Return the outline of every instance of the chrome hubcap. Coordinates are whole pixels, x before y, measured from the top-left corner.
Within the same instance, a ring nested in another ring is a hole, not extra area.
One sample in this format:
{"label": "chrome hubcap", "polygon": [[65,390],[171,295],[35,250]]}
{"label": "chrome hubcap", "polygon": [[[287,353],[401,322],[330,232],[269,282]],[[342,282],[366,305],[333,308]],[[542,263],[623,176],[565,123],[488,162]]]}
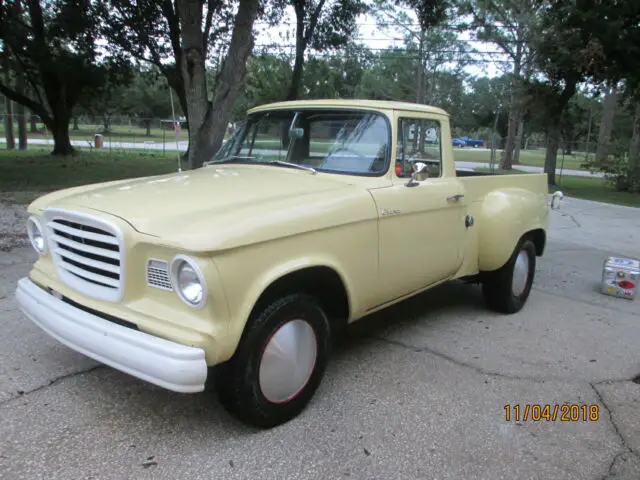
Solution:
{"label": "chrome hubcap", "polygon": [[314,369],[317,355],[317,342],[315,332],[309,323],[299,318],[286,323],[277,330],[268,341],[262,356],[259,369],[259,382],[262,393],[267,400],[273,403],[283,403],[292,399],[305,387]]}
{"label": "chrome hubcap", "polygon": [[515,262],[512,281],[512,291],[515,296],[520,296],[524,292],[529,274],[529,257],[526,251],[520,251]]}

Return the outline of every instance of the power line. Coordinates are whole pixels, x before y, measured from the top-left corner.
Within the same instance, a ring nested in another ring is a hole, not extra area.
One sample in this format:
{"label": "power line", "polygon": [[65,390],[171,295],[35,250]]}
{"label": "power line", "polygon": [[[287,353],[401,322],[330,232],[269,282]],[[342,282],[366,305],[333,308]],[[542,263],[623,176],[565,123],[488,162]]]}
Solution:
{"label": "power line", "polygon": [[[499,64],[512,65],[513,61],[487,58],[479,58],[471,59],[468,61],[453,58],[443,61],[444,64],[451,63],[468,63],[469,65],[478,64]],[[403,56],[398,58],[382,57],[377,57],[375,60],[376,63],[382,62],[399,61],[416,61],[420,58],[416,56]],[[311,56],[314,59],[332,59],[337,58],[344,59],[348,59],[347,57],[336,54],[320,54]]]}
{"label": "power line", "polygon": [[[506,52],[496,50],[494,51],[490,51],[450,49],[426,49],[426,53],[433,54],[452,54],[465,55],[498,56],[509,56]],[[398,56],[404,56],[403,52],[409,51],[405,49],[383,48],[371,48],[364,46],[363,51],[378,52],[398,53]],[[259,44],[254,47],[259,48],[277,50],[283,50],[287,49],[291,50],[295,50],[295,45],[265,44]],[[337,53],[332,55],[338,56]]]}

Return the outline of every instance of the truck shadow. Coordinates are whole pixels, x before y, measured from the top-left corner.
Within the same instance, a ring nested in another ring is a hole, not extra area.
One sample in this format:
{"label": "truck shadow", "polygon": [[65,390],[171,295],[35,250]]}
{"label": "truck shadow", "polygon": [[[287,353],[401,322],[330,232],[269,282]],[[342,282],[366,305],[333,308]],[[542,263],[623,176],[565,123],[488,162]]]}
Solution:
{"label": "truck shadow", "polygon": [[[330,401],[321,387],[311,404],[303,413],[308,418],[302,423],[294,421],[272,430],[262,431],[241,424],[227,413],[220,404],[216,394],[211,390],[196,394],[181,394],[168,391],[109,368],[101,368],[85,376],[77,387],[68,392],[74,399],[71,406],[67,407],[73,410],[81,405],[85,415],[101,422],[109,422],[113,427],[139,440],[150,435],[158,441],[163,437],[172,443],[199,437],[207,444],[217,446],[236,441],[238,437],[254,434],[273,435],[282,428],[289,429],[304,428],[305,423],[318,421],[315,416],[325,414]],[[428,328],[455,316],[462,316],[485,308],[478,286],[452,282],[442,285],[361,319],[350,326],[336,339],[333,358],[340,366],[340,374],[351,375],[348,365],[357,365],[360,357],[364,362],[371,348],[384,348],[371,339],[382,336],[389,329],[410,327],[419,324]],[[327,377],[336,375],[337,371],[329,369]],[[320,413],[314,413],[314,408],[319,408]],[[347,356],[352,358],[345,362]]]}
{"label": "truck shadow", "polygon": [[[486,310],[480,287],[476,285],[463,283],[459,281],[451,281],[433,288],[427,291],[362,318],[348,326],[341,335],[336,337],[337,354],[343,349],[349,349],[357,344],[373,337],[379,337],[390,331],[413,326],[417,324],[426,325],[435,325],[439,323],[448,321],[452,316],[462,316]],[[440,315],[446,313],[446,318]]]}

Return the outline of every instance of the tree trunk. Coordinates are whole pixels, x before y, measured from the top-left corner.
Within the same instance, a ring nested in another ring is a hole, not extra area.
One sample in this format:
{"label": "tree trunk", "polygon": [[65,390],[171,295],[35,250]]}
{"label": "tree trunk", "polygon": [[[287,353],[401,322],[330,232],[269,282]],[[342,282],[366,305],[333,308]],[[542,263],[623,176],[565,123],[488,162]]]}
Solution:
{"label": "tree trunk", "polygon": [[548,179],[548,185],[555,186],[555,174],[557,162],[557,153],[560,145],[561,133],[561,125],[559,119],[550,119],[550,123],[547,130],[547,146],[545,155],[544,172],[547,173]]}
{"label": "tree trunk", "polygon": [[599,131],[596,155],[596,166],[601,167],[606,166],[609,162],[609,154],[611,153],[610,144],[611,131],[612,131],[618,99],[617,89],[614,86],[605,96],[603,104],[603,109]]}
{"label": "tree trunk", "polygon": [[190,169],[198,168],[220,148],[231,111],[246,72],[246,61],[253,47],[252,29],[259,5],[259,0],[240,0],[238,10],[235,19],[233,32],[227,55],[219,79],[213,102],[208,101],[202,27],[202,3],[185,0],[178,0],[177,4],[183,36],[183,54],[182,69],[185,86],[189,128],[189,148],[188,165]]}
{"label": "tree trunk", "polygon": [[573,79],[568,79],[566,83],[565,87],[557,100],[549,110],[548,126],[547,131],[547,145],[545,155],[544,172],[548,177],[548,185],[555,186],[555,174],[557,162],[557,154],[561,138],[562,115],[566,107],[570,100],[576,92],[577,80]]}
{"label": "tree trunk", "polygon": [[573,141],[571,140],[565,140],[564,142],[564,146],[563,150],[565,155],[573,155]]}
{"label": "tree trunk", "polygon": [[314,3],[301,0],[293,1],[294,10],[296,15],[296,54],[290,87],[286,99],[295,101],[298,97],[301,83],[303,78],[304,54],[309,43],[314,34],[318,19],[326,0],[320,0],[310,15],[308,24],[305,32],[305,25],[306,9],[312,7]]}
{"label": "tree trunk", "polygon": [[520,110],[519,106],[521,99],[521,77],[523,49],[522,41],[517,41],[514,63],[513,77],[511,94],[508,117],[507,137],[501,161],[500,169],[511,170],[513,163],[513,152],[518,128]]}
{"label": "tree trunk", "polygon": [[519,118],[517,131],[515,141],[513,159],[513,164],[516,165],[520,164],[520,155],[523,136],[524,130],[524,113],[521,109],[519,113]]}
{"label": "tree trunk", "polygon": [[52,152],[53,155],[70,155],[74,153],[74,150],[71,144],[69,132],[69,124],[70,119],[68,116],[61,121],[60,117],[57,117],[53,123],[47,124],[47,126],[52,133],[54,141],[54,148]]}
{"label": "tree trunk", "polygon": [[[179,0],[176,5],[182,30],[183,46],[182,64],[181,66],[184,83],[188,114],[187,119],[189,126],[188,133],[190,145],[188,163],[188,169],[200,167],[204,160],[200,158],[201,150],[206,148],[205,138],[198,140],[199,136],[204,136],[204,127],[205,120],[211,108],[211,103],[208,99],[206,79],[206,69],[203,45],[202,18],[202,3],[185,0]],[[197,143],[201,143],[201,149],[196,148]]]}
{"label": "tree trunk", "polygon": [[500,169],[511,170],[513,163],[513,153],[518,123],[518,112],[516,107],[517,97],[517,93],[514,92],[511,97],[508,118],[507,135],[503,152],[501,158],[501,162]]}
{"label": "tree trunk", "polygon": [[14,118],[13,120],[13,104],[11,100],[7,97],[5,97],[5,114],[4,118],[5,126],[6,148],[8,150],[15,150]]}
{"label": "tree trunk", "polygon": [[292,101],[298,98],[299,91],[302,80],[304,60],[304,54],[306,47],[304,40],[303,30],[304,26],[302,22],[303,19],[299,19],[298,23],[302,23],[302,27],[298,24],[296,31],[296,49],[294,65],[289,89],[286,98],[287,101]]}
{"label": "tree trunk", "polygon": [[[5,97],[5,126],[6,148],[7,150],[11,150],[15,149],[14,117],[13,116],[13,102],[9,97]],[[12,83],[10,66],[9,61],[9,54],[5,47],[3,58],[3,67],[5,71],[5,79],[6,85],[11,86]]]}
{"label": "tree trunk", "polygon": [[[424,52],[426,29],[421,29],[418,52],[418,68],[416,74],[416,104],[423,104],[425,99]],[[412,143],[412,147],[414,152],[418,151],[419,138],[420,134],[418,122],[414,122],[414,134]]]}
{"label": "tree trunk", "polygon": [[23,151],[27,150],[28,146],[27,133],[27,124],[26,119],[25,108],[22,104],[17,104],[16,109],[16,115],[18,126],[19,150]]}
{"label": "tree trunk", "polygon": [[632,192],[636,192],[640,191],[640,100],[636,104],[634,117],[632,138],[630,142],[628,168],[628,181],[630,188],[628,189]]}

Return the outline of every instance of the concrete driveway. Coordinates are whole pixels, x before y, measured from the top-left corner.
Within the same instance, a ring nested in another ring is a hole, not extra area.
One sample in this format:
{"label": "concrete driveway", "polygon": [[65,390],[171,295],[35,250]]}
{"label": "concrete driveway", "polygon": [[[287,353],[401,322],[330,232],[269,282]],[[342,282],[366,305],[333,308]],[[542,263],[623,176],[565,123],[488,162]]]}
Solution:
{"label": "concrete driveway", "polygon": [[[271,431],[254,431],[229,417],[210,394],[184,395],[167,392],[90,361],[55,342],[20,314],[12,295],[16,280],[27,273],[34,257],[28,248],[0,254],[0,477],[8,479],[122,479],[126,478],[281,479],[295,478],[340,479],[640,479],[640,385],[631,380],[640,373],[640,298],[630,301],[603,296],[597,292],[604,258],[610,254],[640,257],[640,210],[569,199],[554,213],[547,253],[539,262],[535,288],[525,309],[513,317],[493,314],[484,307],[478,287],[451,283],[361,321],[337,348],[329,370],[314,400],[298,419]],[[597,405],[597,421],[537,421],[506,419],[505,406],[547,405]]]}

